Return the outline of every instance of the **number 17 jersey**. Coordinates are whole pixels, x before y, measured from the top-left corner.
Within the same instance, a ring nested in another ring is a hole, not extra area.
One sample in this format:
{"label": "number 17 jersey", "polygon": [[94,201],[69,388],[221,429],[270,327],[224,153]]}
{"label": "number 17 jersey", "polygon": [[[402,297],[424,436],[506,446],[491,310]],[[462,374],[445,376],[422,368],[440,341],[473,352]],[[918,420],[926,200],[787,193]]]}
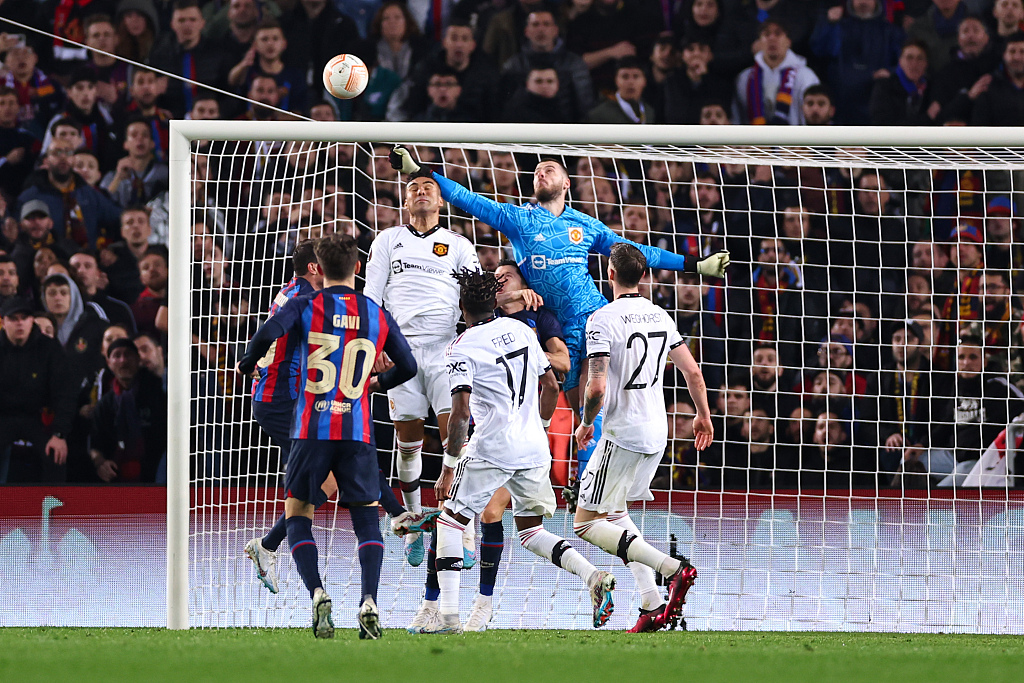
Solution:
{"label": "number 17 jersey", "polygon": [[658,453],[665,448],[667,440],[667,416],[663,388],[663,375],[668,352],[684,342],[674,322],[664,310],[639,294],[625,294],[593,313],[587,322],[586,333],[587,358],[608,357],[603,426],[603,438],[618,446],[640,453]]}
{"label": "number 17 jersey", "polygon": [[391,316],[369,298],[347,287],[333,286],[308,295],[294,298],[282,307],[275,318],[287,332],[296,334],[299,341],[300,366],[299,389],[291,433],[292,439],[331,440],[352,440],[374,444],[374,431],[367,385],[374,362],[383,349],[392,358],[411,356],[408,345]]}

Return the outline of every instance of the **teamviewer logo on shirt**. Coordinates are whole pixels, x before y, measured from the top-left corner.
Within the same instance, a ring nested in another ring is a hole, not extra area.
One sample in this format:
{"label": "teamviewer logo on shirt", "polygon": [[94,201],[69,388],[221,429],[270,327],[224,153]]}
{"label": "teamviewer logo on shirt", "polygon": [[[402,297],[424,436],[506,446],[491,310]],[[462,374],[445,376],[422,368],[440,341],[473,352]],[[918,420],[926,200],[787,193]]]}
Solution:
{"label": "teamviewer logo on shirt", "polygon": [[531,260],[531,266],[535,269],[547,269],[547,261],[545,255],[532,255]]}

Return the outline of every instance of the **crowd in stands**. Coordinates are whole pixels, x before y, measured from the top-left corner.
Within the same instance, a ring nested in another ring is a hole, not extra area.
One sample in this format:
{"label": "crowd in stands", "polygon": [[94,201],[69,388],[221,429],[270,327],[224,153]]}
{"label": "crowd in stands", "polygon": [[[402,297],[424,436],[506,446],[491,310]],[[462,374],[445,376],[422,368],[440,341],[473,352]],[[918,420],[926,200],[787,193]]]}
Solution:
{"label": "crowd in stands", "polygon": [[[160,482],[165,468],[169,120],[177,118],[273,121],[301,116],[319,120],[460,121],[824,125],[1021,125],[1024,121],[1024,5],[1021,0],[853,0],[838,4],[805,0],[568,0],[559,4],[540,1],[190,0],[4,0],[1,15],[54,33],[47,38],[0,23],[0,445],[0,482]],[[715,447],[699,457],[692,449],[692,403],[671,374],[670,447],[656,485],[676,489],[865,488],[968,484],[975,462],[1024,406],[1024,337],[1017,293],[1024,284],[1024,247],[1014,173],[945,169],[920,171],[627,161],[584,157],[568,160],[574,207],[598,217],[630,239],[693,255],[729,248],[734,263],[724,284],[661,271],[650,274],[646,293],[674,314],[705,374],[717,412]],[[248,387],[231,369],[274,294],[289,277],[287,256],[298,239],[349,230],[367,251],[377,230],[402,222],[402,190],[387,160],[388,146],[203,142],[194,156],[193,390],[195,423],[226,426],[192,431],[200,476],[238,475],[256,467],[225,456],[257,438],[249,420]],[[418,148],[420,159],[442,164],[448,176],[501,201],[528,201],[532,160],[508,153]],[[350,102],[327,97],[319,81],[323,64],[338,52],[357,53],[371,69],[367,92]],[[484,268],[495,269],[508,247],[490,227],[453,212],[447,226],[473,239]]]}

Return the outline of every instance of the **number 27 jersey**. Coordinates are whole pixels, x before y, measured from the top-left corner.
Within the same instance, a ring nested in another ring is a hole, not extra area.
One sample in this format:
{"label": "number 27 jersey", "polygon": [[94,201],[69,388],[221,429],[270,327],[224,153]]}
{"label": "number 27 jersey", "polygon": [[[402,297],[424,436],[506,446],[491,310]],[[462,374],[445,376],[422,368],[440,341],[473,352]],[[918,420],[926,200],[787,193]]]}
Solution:
{"label": "number 27 jersey", "polygon": [[289,301],[277,314],[277,319],[285,330],[298,336],[301,362],[298,394],[291,433],[292,439],[331,440],[351,440],[374,444],[374,433],[369,396],[366,388],[374,362],[383,349],[393,358],[410,355],[408,345],[391,316],[367,297],[347,287],[334,286]]}
{"label": "number 27 jersey", "polygon": [[602,428],[604,438],[619,446],[636,452],[647,453],[661,452],[665,448],[667,439],[667,417],[663,388],[663,375],[668,352],[682,344],[683,340],[673,320],[664,310],[638,294],[626,294],[594,312],[588,320],[586,330],[586,346],[588,358],[608,357],[608,366],[605,399],[605,415]]}

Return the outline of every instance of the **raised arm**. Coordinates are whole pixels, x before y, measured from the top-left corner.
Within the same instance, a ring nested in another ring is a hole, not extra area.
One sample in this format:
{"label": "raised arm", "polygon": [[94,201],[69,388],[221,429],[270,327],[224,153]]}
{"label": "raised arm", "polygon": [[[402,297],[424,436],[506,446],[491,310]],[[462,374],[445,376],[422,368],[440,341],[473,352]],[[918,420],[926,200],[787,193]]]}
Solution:
{"label": "raised arm", "polygon": [[679,255],[657,247],[641,244],[625,239],[600,222],[594,221],[598,228],[599,234],[590,251],[609,256],[612,245],[623,242],[633,245],[643,253],[649,269],[664,269],[694,273],[715,277],[724,277],[726,268],[729,264],[729,251],[721,251],[702,259],[689,255]]}
{"label": "raised arm", "polygon": [[[472,192],[461,185],[432,170],[430,175],[439,185],[443,199],[510,237],[518,235],[518,230],[511,215],[518,209],[512,205],[497,202]],[[396,146],[389,156],[392,167],[406,174],[418,173],[421,169],[404,147]]]}
{"label": "raised arm", "polygon": [[711,420],[706,387],[701,370],[686,345],[681,343],[670,350],[669,357],[679,370],[683,373],[689,394],[696,408],[696,416],[693,424],[695,435],[695,446],[699,452],[711,445],[713,434],[713,428]]}

